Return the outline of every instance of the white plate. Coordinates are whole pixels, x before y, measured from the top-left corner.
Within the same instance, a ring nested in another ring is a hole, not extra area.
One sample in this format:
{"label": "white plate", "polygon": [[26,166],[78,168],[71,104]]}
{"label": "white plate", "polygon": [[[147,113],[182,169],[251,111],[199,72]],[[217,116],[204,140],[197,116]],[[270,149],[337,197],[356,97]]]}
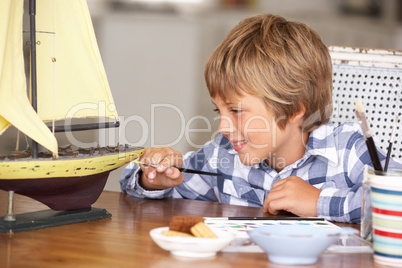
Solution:
{"label": "white plate", "polygon": [[154,242],[163,249],[172,252],[170,253],[177,256],[192,257],[210,257],[216,255],[216,253],[224,248],[231,243],[231,242],[235,237],[234,233],[226,232],[215,232],[218,238],[206,238],[188,237],[168,236],[161,234],[161,232],[169,229],[169,227],[161,227],[150,230],[150,235]]}

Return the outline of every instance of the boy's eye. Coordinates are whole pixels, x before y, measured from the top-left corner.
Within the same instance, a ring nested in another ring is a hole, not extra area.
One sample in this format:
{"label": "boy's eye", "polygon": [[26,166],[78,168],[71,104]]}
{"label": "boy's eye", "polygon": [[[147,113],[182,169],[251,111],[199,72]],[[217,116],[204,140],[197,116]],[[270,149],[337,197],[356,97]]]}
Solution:
{"label": "boy's eye", "polygon": [[214,110],[213,108],[213,111],[219,114],[219,109],[215,108]]}
{"label": "boy's eye", "polygon": [[242,109],[231,109],[231,112],[234,113],[241,113],[242,111]]}

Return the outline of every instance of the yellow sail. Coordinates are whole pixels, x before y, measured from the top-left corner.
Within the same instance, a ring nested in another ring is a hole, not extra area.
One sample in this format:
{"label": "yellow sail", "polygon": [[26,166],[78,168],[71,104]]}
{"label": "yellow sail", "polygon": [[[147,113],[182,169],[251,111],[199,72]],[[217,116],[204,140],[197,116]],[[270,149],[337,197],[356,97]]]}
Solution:
{"label": "yellow sail", "polygon": [[37,28],[37,39],[40,43],[37,47],[38,87],[38,114],[44,121],[57,120],[85,117],[108,118],[118,120],[118,116],[114,104],[94,33],[86,1],[82,0],[42,0],[37,2],[36,22]]}
{"label": "yellow sail", "polygon": [[24,71],[22,30],[23,0],[1,0],[0,13],[0,134],[11,124],[48,149],[57,154],[57,142],[47,127],[42,121],[65,120],[72,118],[82,118],[87,117],[112,119],[117,121],[118,117],[97,44],[86,0],[46,0],[36,1],[37,100],[38,109],[37,113],[33,110],[26,95],[26,80]]}
{"label": "yellow sail", "polygon": [[23,0],[2,0],[0,8],[0,135],[11,124],[48,149],[57,154],[57,142],[47,126],[42,121],[34,111],[27,97],[24,67],[22,29]]}

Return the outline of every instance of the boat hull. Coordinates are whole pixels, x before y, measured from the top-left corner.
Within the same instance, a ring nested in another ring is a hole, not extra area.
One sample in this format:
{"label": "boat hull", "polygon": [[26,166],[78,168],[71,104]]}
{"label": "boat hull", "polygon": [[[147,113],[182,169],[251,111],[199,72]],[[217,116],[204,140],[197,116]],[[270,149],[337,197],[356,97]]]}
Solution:
{"label": "boat hull", "polygon": [[30,179],[0,180],[0,189],[13,192],[30,197],[46,205],[51,209],[59,211],[60,210],[67,210],[89,208],[98,198],[103,190],[110,172],[110,171],[83,177],[57,177],[38,179]]}
{"label": "boat hull", "polygon": [[0,161],[0,189],[10,191],[30,197],[46,205],[53,210],[67,210],[89,208],[98,198],[103,190],[110,172],[115,169],[136,159],[143,153],[143,149],[135,149],[135,150],[113,153],[102,154],[98,156],[73,157],[53,160],[49,159]]}

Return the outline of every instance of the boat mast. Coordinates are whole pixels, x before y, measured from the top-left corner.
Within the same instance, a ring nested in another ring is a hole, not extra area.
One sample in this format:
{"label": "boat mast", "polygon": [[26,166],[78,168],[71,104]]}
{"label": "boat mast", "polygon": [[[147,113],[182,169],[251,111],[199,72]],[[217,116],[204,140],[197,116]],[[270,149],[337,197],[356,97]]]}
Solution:
{"label": "boat mast", "polygon": [[[30,0],[29,3],[30,28],[30,38],[31,72],[30,80],[31,84],[31,100],[33,108],[37,113],[37,80],[36,57],[36,4],[36,0]],[[37,159],[38,155],[38,143],[32,139],[32,157]]]}

